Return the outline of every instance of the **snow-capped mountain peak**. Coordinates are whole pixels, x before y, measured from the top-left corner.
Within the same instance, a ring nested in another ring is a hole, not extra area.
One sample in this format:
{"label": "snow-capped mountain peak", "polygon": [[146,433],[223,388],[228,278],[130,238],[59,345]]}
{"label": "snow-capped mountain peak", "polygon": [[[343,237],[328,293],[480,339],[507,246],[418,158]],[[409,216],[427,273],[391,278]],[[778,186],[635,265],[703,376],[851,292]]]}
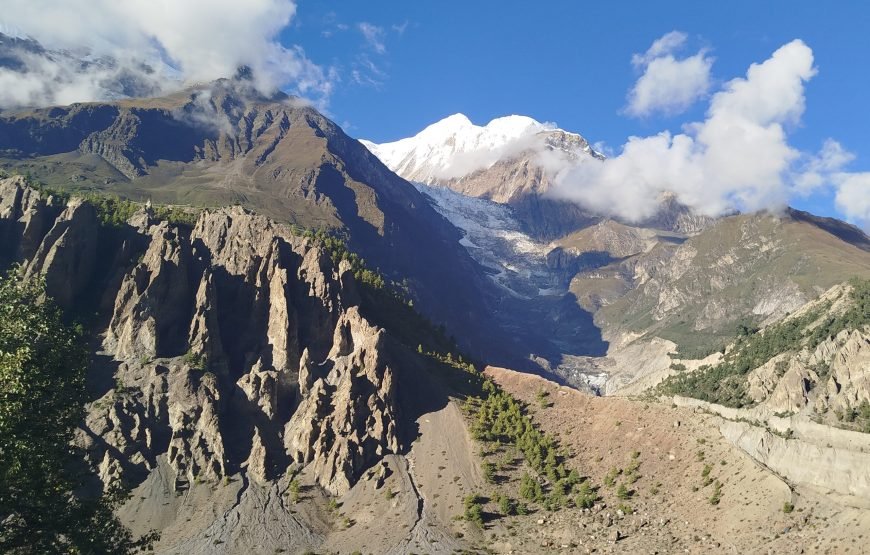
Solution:
{"label": "snow-capped mountain peak", "polygon": [[456,113],[430,125],[414,136],[393,142],[378,144],[363,140],[363,144],[392,170],[409,180],[430,184],[463,177],[478,170],[485,169],[502,160],[514,157],[525,151],[539,151],[556,148],[562,150],[581,150],[598,157],[581,136],[558,129],[554,124],[540,122],[528,116],[510,115],[494,119],[484,126],[476,125],[464,114]]}

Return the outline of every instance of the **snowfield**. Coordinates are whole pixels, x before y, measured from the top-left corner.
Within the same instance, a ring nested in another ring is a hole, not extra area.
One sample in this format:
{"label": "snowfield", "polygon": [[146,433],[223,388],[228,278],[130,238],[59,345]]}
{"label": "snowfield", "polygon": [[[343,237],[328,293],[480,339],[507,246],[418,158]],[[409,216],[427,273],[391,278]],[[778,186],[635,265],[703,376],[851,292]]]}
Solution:
{"label": "snowfield", "polygon": [[551,249],[550,244],[538,242],[522,231],[519,223],[514,217],[510,207],[487,200],[465,196],[444,187],[430,186],[420,183],[414,183],[415,187],[428,197],[433,207],[465,234],[460,242],[477,261],[491,272],[490,277],[507,292],[520,298],[531,298],[541,295],[564,295],[567,291],[567,284],[547,267],[547,254]]}

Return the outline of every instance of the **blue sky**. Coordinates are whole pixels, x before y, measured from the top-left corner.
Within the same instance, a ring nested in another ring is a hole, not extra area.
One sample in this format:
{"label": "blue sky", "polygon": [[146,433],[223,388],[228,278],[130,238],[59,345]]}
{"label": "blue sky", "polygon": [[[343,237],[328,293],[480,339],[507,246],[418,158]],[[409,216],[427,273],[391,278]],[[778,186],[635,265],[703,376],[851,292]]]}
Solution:
{"label": "blue sky", "polygon": [[[675,29],[688,35],[682,53],[688,57],[703,48],[712,60],[712,92],[732,78],[744,76],[750,64],[766,60],[779,46],[800,38],[811,48],[817,74],[805,84],[805,111],[799,123],[786,125],[789,145],[804,152],[817,152],[827,138],[833,138],[856,156],[848,170],[870,170],[870,113],[865,105],[870,82],[867,60],[870,55],[870,4],[854,1],[829,5],[810,1],[728,2],[667,1],[651,2],[461,2],[453,1],[377,2],[300,0],[294,21],[279,37],[284,44],[299,44],[314,63],[335,69],[336,79],[327,112],[352,135],[381,142],[412,135],[427,125],[452,113],[463,112],[480,125],[497,116],[516,113],[555,123],[618,150],[630,135],[648,136],[667,129],[677,134],[684,123],[703,120],[709,98],[702,98],[681,114],[632,117],[625,114],[626,96],[642,72],[630,62],[634,54],[645,52],[656,39]],[[819,213],[836,214],[829,189],[804,198],[793,197],[791,204]]]}
{"label": "blue sky", "polygon": [[697,212],[713,215],[733,210],[779,209],[787,203],[822,214],[839,216],[870,230],[870,120],[865,98],[870,87],[870,3],[856,0],[823,3],[817,0],[600,2],[436,1],[188,0],[168,2],[100,0],[4,0],[0,31],[36,38],[48,47],[112,56],[119,64],[111,72],[97,65],[75,66],[48,59],[32,60],[24,70],[0,67],[0,109],[107,99],[114,94],[104,84],[131,71],[156,94],[234,74],[240,65],[251,66],[257,86],[267,91],[278,87],[310,99],[353,136],[383,142],[410,136],[444,117],[461,111],[479,125],[503,115],[522,114],[580,133],[609,154],[605,163],[559,169],[555,193],[597,209],[618,209],[625,219],[642,218],[663,191],[672,192]]}

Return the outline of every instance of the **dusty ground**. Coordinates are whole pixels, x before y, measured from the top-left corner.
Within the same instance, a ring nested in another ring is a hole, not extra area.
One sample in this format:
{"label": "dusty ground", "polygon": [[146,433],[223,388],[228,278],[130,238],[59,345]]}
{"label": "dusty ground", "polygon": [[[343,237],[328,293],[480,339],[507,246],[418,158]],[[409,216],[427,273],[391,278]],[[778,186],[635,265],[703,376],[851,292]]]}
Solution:
{"label": "dusty ground", "polygon": [[[243,474],[219,484],[193,484],[188,491],[174,492],[169,469],[162,465],[136,490],[120,515],[138,534],[154,527],[164,529],[158,552],[183,554],[230,553],[458,553],[730,553],[810,553],[843,554],[864,553],[870,534],[870,512],[842,507],[823,494],[793,489],[719,436],[716,417],[663,403],[612,397],[593,397],[534,376],[491,367],[485,372],[527,406],[528,413],[542,430],[557,437],[569,456],[566,463],[599,486],[601,499],[592,511],[570,507],[551,512],[531,504],[528,516],[502,516],[495,500],[500,492],[518,500],[519,476],[528,469],[512,447],[479,444],[470,437],[460,401],[432,391],[441,386],[423,376],[403,392],[405,414],[414,414],[413,447],[403,455],[390,455],[366,473],[352,490],[340,498],[328,498],[304,472],[298,477],[303,485],[300,503],[290,501],[287,481],[265,485],[250,482]],[[617,476],[615,486],[604,486],[605,476],[615,468],[623,470],[634,461],[639,465],[631,499],[619,500],[615,493],[625,475]],[[484,529],[456,518],[463,512],[462,499],[471,492],[486,497]],[[499,467],[496,483],[486,483],[481,472],[481,447],[490,461],[513,460]],[[720,503],[710,502],[716,480],[722,483]],[[629,506],[634,513],[622,516],[616,511],[621,503]],[[794,512],[783,513],[785,502],[794,503]],[[546,392],[544,408],[538,400],[539,391]]]}
{"label": "dusty ground", "polygon": [[[556,436],[570,452],[568,463],[600,485],[612,467],[624,468],[631,461],[634,451],[638,453],[640,479],[631,486],[636,492],[627,502],[636,515],[613,519],[613,526],[607,527],[607,519],[571,508],[533,518],[515,518],[514,536],[534,538],[516,545],[515,552],[546,552],[545,543],[550,552],[661,553],[864,553],[870,534],[870,512],[842,507],[823,495],[809,491],[793,491],[788,485],[720,437],[716,417],[657,402],[648,403],[627,398],[593,397],[531,375],[490,367],[485,371],[507,391],[528,404],[529,412],[541,429]],[[612,515],[620,502],[613,493],[617,487],[600,489],[607,508],[601,511]],[[722,482],[721,498],[717,506],[709,503],[714,486],[701,475],[709,464],[709,478]],[[614,527],[627,537],[615,543],[606,539]],[[549,407],[543,409],[537,399],[538,390],[546,390]],[[794,503],[794,511],[788,514],[783,512],[784,502]]]}

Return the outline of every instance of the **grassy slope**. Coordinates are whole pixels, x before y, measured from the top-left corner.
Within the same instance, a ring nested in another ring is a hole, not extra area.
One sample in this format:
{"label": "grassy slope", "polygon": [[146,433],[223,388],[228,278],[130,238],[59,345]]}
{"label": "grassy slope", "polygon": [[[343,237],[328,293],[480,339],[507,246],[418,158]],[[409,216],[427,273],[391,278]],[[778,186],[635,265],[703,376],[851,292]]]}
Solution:
{"label": "grassy slope", "polygon": [[[621,265],[622,270],[633,264],[646,264],[652,267],[651,275],[655,281],[646,283],[601,309],[597,316],[605,325],[659,336],[674,341],[688,354],[703,354],[722,346],[734,333],[739,323],[758,324],[762,318],[751,313],[759,300],[792,282],[808,300],[823,291],[852,277],[870,277],[870,253],[848,243],[810,223],[786,218],[780,219],[765,215],[728,217],[712,228],[686,241],[683,248],[694,248],[697,252],[686,272],[674,276],[672,255],[680,246],[661,244],[648,253]],[[681,306],[666,312],[660,320],[653,318],[663,290],[683,296]],[[722,311],[714,323],[705,322],[705,309]],[[593,287],[596,280],[588,280]]]}

